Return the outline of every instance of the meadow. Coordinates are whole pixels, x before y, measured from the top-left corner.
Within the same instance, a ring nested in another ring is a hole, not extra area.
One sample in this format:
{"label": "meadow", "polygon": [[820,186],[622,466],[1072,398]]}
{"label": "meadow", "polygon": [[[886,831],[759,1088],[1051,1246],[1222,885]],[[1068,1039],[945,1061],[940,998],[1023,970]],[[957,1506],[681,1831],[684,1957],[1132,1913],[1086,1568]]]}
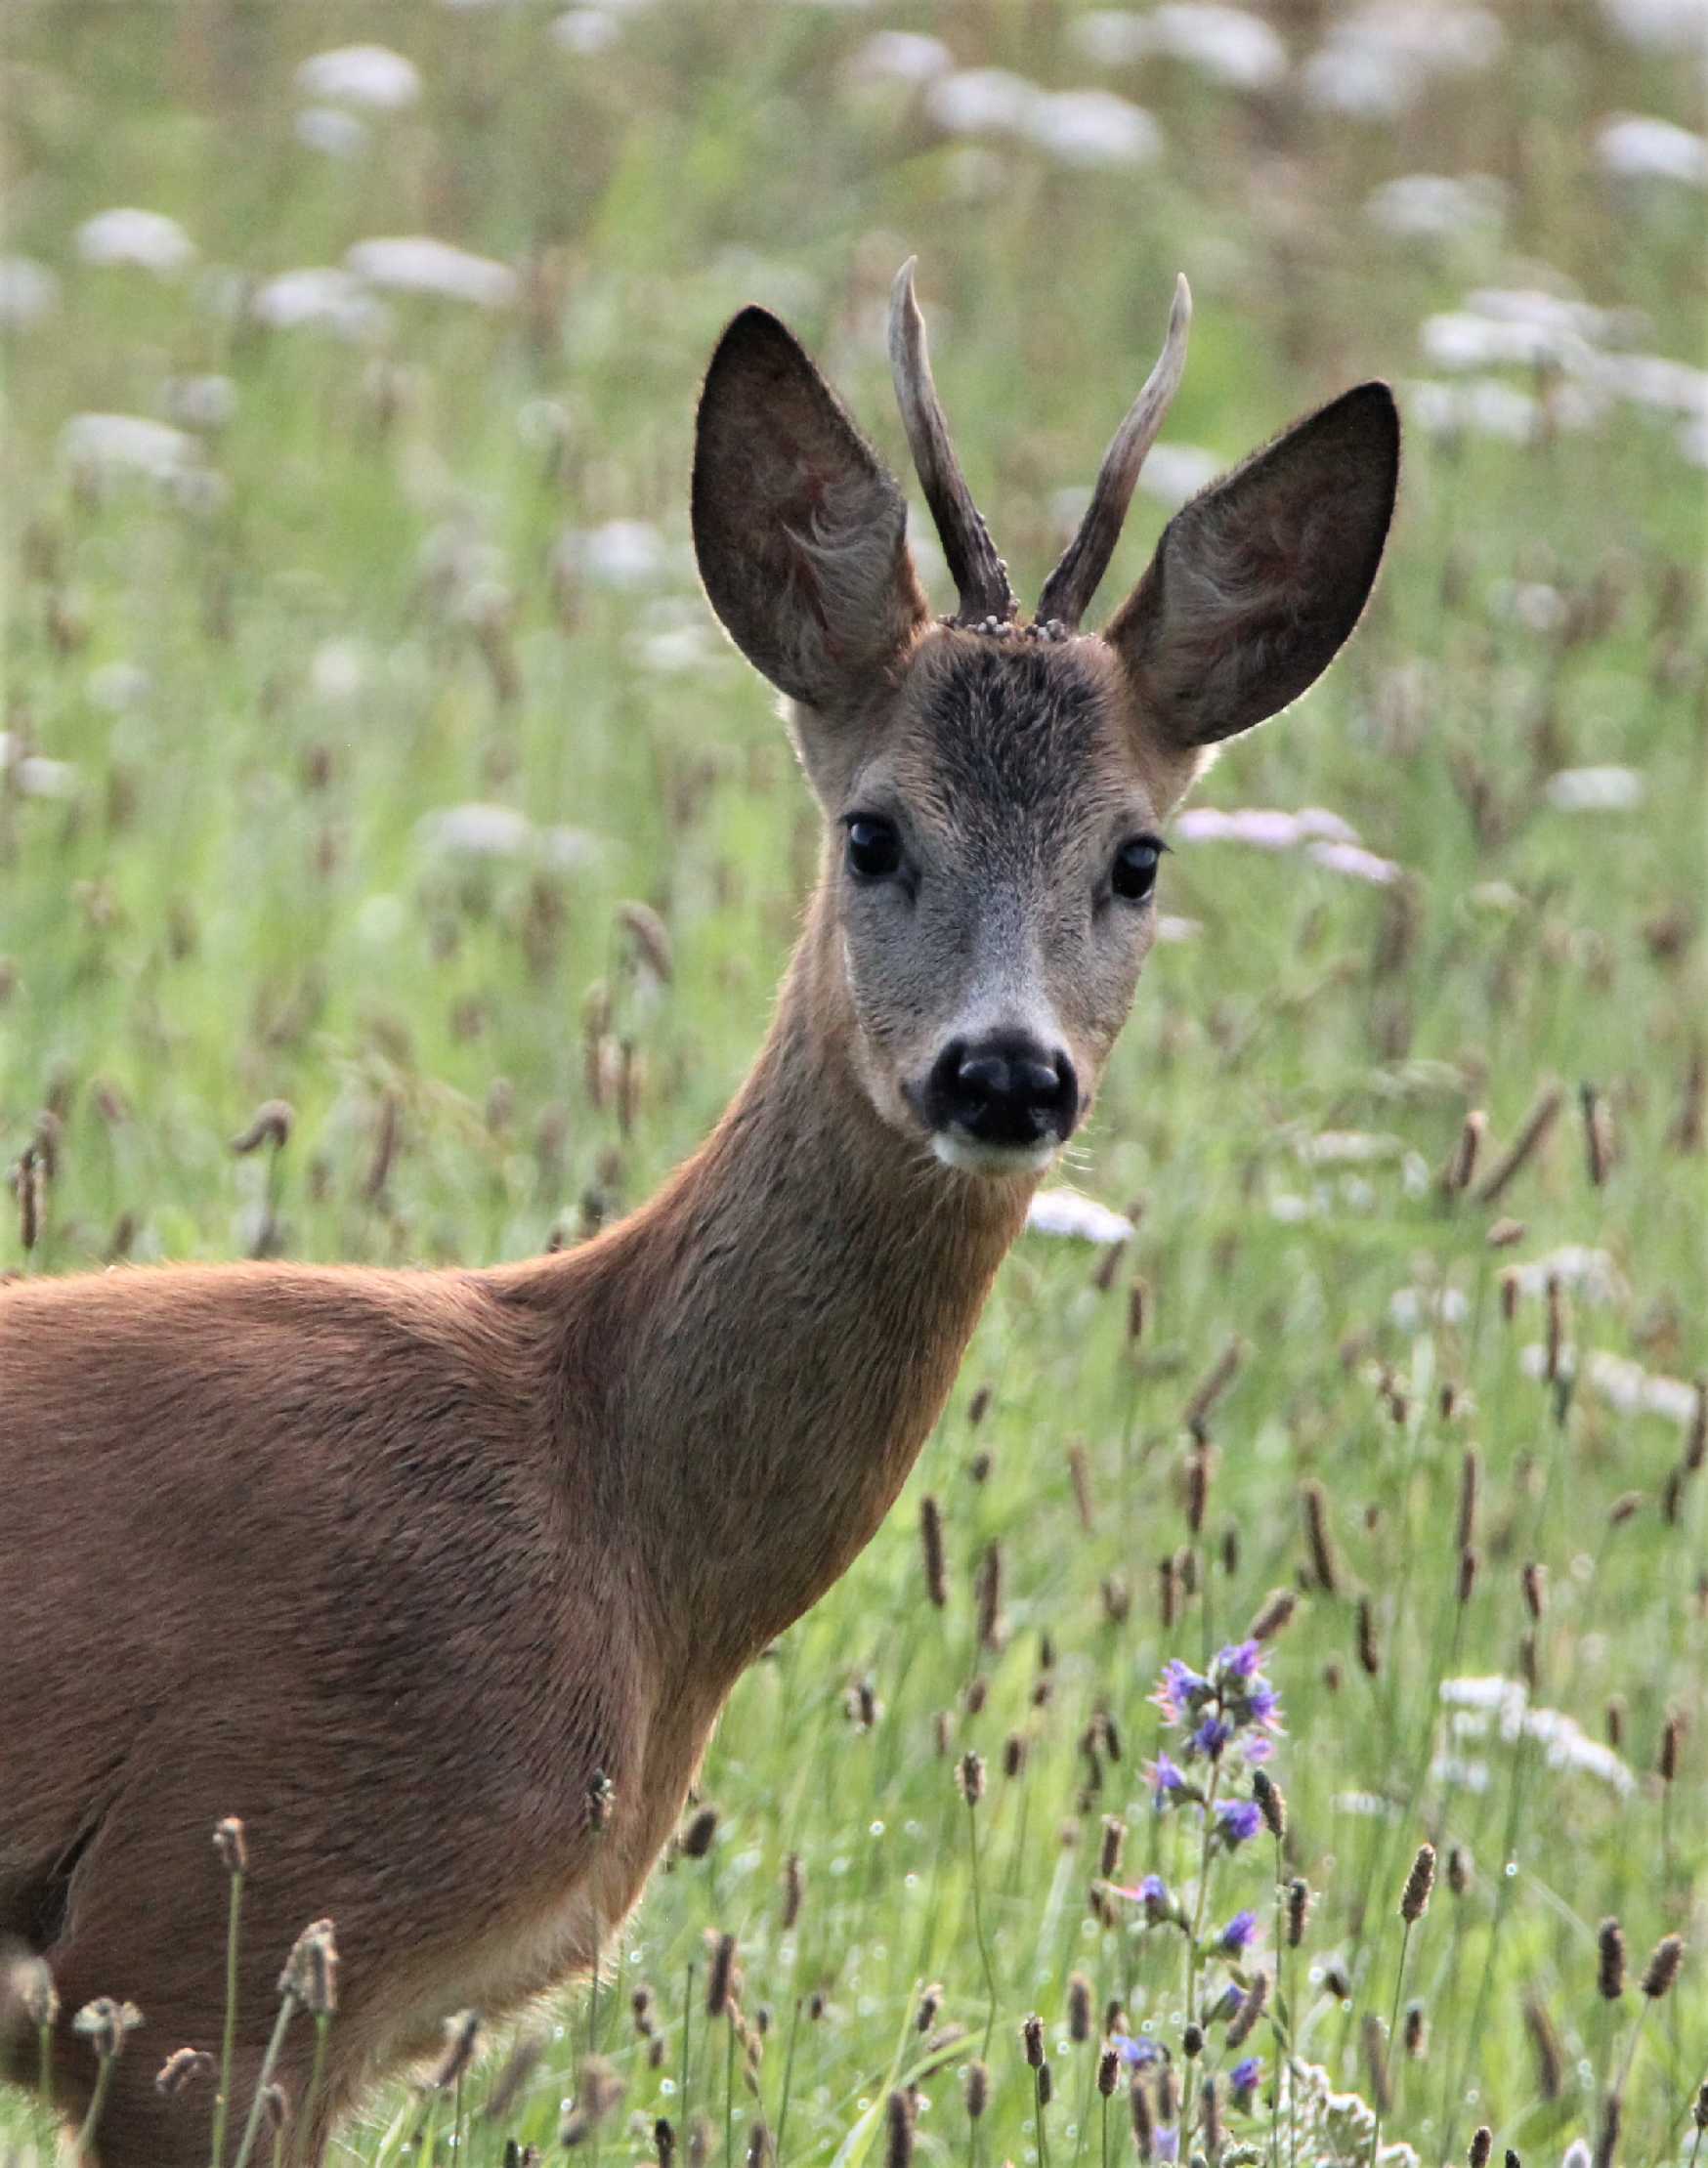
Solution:
{"label": "meadow", "polygon": [[[1463,2161],[1478,2125],[1525,2164],[1695,2162],[1708,2062],[1708,1486],[1705,1470],[1703,813],[1708,804],[1701,11],[1684,0],[1096,10],[1042,5],[362,5],[356,0],[19,5],[6,30],[3,485],[7,593],[0,819],[0,1270],[250,1255],[481,1264],[574,1241],[643,1197],[705,1134],[758,1042],[814,862],[815,822],[767,693],[721,638],[693,577],[685,498],[697,375],[725,318],[756,299],[791,321],[899,474],[908,470],[881,341],[889,278],[916,250],[939,380],[975,493],[1030,597],[1159,342],[1177,270],[1197,297],[1191,361],[1101,600],[1112,610],[1180,497],[1305,409],[1366,374],[1394,381],[1408,428],[1401,509],[1379,597],[1345,657],[1297,707],[1226,752],[1176,825],[1159,941],[1095,1118],[1058,1181],[1108,1209],[1029,1232],[1005,1266],[950,1410],[878,1541],[737,1689],[685,1824],[602,1982],[379,2102],[338,2159],[507,2161],[528,2145],[629,2160],[990,2163]],[[1166,1786],[1189,1725],[1151,1698],[1170,1659],[1202,1674],[1261,1616],[1280,1809],[1204,1817]],[[0,2153],[51,2157],[22,2098],[0,2102]],[[1428,1904],[1400,1902],[1423,1845],[1437,1861]],[[1668,1992],[1644,1992],[1653,1951],[1685,1941]]]}

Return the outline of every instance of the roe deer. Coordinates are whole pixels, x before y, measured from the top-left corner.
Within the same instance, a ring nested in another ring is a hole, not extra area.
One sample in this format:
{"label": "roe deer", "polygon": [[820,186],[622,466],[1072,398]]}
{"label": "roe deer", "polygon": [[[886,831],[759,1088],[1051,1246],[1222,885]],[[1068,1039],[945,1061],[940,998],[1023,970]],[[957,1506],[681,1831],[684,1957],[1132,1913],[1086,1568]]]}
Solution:
{"label": "roe deer", "polygon": [[[908,438],[961,598],[954,616],[933,619],[908,553],[903,494],[788,329],[757,307],[736,316],[713,353],[699,407],[691,525],[705,593],[738,648],[777,690],[826,826],[822,871],[763,1051],[708,1143],[640,1211],[568,1254],[490,1270],[383,1271],[273,1264],[122,1270],[0,1289],[0,1934],[45,1958],[61,1994],[60,2104],[83,2111],[93,2059],[68,2036],[69,2014],[97,1994],[134,1997],[146,2019],[118,2065],[97,2143],[106,2168],[178,2168],[208,2157],[207,2097],[160,2098],[151,2073],[170,2050],[219,2046],[226,1887],[208,1847],[218,1817],[241,1816],[250,1842],[234,2114],[253,2094],[283,1955],[312,1916],[336,1920],[343,1986],[320,2089],[290,2134],[293,2162],[320,2162],[331,2128],[377,2076],[439,2046],[446,2014],[470,2004],[497,2017],[607,1950],[677,1820],[720,1708],[742,1669],[832,1585],[878,1528],[943,1405],[985,1296],[1042,1172],[1085,1118],[1151,941],[1161,825],[1221,740],[1260,722],[1308,687],[1354,627],[1378,570],[1396,489],[1399,424],[1387,387],[1366,383],[1304,420],[1173,517],[1145,574],[1100,634],[1079,632],[1183,362],[1190,301],[1180,281],[1163,355],[1104,462],[1085,521],[1026,624],[948,443],[907,266],[893,293],[890,351]],[[298,2024],[276,2075],[300,2106],[312,2041]],[[34,2043],[13,2044],[8,2068],[27,2080]]]}

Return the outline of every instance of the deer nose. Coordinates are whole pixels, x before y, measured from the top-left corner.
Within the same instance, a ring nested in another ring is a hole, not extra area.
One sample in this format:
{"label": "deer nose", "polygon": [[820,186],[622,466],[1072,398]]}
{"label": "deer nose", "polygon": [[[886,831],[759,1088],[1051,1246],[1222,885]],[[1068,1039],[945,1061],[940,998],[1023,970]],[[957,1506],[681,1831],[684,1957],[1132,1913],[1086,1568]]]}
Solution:
{"label": "deer nose", "polygon": [[971,1042],[956,1041],[943,1050],[932,1070],[930,1100],[935,1127],[957,1129],[980,1142],[997,1146],[1029,1147],[1052,1137],[1061,1142],[1071,1133],[1078,1111],[1079,1091],[1073,1066],[1065,1052],[1050,1052],[1031,1039],[1015,1035],[988,1037]]}

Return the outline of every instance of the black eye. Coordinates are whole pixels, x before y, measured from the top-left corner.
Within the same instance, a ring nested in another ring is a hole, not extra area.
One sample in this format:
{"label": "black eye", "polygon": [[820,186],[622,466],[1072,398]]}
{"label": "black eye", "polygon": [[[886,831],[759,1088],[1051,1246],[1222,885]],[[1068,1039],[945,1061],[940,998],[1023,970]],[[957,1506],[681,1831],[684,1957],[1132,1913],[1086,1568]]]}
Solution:
{"label": "black eye", "polygon": [[1116,856],[1111,874],[1113,894],[1125,900],[1138,902],[1148,898],[1154,887],[1157,871],[1164,846],[1154,837],[1137,837],[1123,843]]}
{"label": "black eye", "polygon": [[855,874],[866,879],[877,879],[893,874],[901,864],[902,851],[899,833],[893,823],[879,817],[856,816],[847,822],[847,852],[849,866]]}

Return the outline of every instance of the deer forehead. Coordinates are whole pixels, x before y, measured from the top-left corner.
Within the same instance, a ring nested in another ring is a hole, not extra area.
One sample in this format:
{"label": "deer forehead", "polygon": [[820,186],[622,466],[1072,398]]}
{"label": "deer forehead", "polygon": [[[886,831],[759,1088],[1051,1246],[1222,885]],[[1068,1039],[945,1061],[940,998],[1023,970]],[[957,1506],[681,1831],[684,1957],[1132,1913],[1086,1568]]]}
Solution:
{"label": "deer forehead", "polygon": [[1112,825],[1155,817],[1161,805],[1135,739],[1118,669],[1101,642],[1090,638],[1050,645],[938,628],[922,640],[897,697],[892,725],[854,788],[888,786],[916,819],[971,848],[1008,852],[1027,843],[1060,850],[1083,832],[1102,839]]}

